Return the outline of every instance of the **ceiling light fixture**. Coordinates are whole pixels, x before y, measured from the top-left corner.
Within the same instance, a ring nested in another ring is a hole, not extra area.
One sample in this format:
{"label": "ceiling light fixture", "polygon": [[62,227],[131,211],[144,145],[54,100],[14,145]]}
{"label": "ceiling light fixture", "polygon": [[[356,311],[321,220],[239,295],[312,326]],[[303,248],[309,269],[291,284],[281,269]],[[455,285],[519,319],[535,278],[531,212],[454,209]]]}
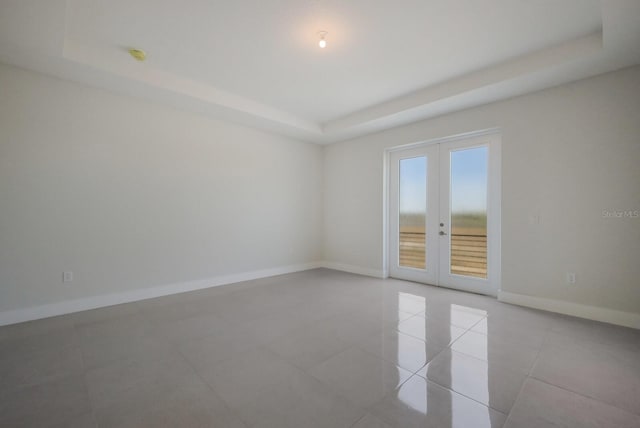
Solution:
{"label": "ceiling light fixture", "polygon": [[319,47],[323,49],[326,48],[327,45],[326,36],[328,33],[327,31],[321,31],[317,33],[319,34],[320,39],[318,43]]}
{"label": "ceiling light fixture", "polygon": [[146,54],[143,50],[132,48],[131,47],[128,51],[131,56],[138,61],[144,61],[146,58]]}

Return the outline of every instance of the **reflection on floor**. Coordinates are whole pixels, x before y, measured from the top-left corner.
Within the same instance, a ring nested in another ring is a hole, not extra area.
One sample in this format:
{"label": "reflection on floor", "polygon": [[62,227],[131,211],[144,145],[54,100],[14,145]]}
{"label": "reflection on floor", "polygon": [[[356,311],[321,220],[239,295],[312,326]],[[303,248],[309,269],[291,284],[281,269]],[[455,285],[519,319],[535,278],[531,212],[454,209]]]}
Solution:
{"label": "reflection on floor", "polygon": [[0,328],[0,426],[138,426],[292,427],[299,428],[322,427],[636,427],[640,426],[640,331],[611,326],[498,303],[495,299],[394,280],[383,280],[319,269]]}

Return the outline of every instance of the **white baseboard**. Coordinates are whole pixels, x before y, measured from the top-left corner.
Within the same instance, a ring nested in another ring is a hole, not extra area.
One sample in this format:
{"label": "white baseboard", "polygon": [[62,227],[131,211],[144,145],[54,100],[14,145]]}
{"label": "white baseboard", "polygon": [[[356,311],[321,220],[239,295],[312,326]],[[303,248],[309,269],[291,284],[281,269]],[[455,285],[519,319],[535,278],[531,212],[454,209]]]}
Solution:
{"label": "white baseboard", "polygon": [[636,313],[620,311],[601,307],[591,306],[558,300],[537,297],[520,294],[499,291],[498,298],[499,301],[532,308],[599,321],[622,326],[640,329],[640,314]]}
{"label": "white baseboard", "polygon": [[0,326],[12,324],[87,310],[148,299],[158,297],[186,292],[262,278],[324,267],[322,262],[313,262],[302,264],[286,266],[222,276],[206,279],[158,286],[104,295],[83,298],[0,312]]}
{"label": "white baseboard", "polygon": [[322,262],[322,267],[330,269],[342,271],[357,274],[379,278],[385,278],[388,276],[384,270],[380,269],[381,270],[376,269],[366,268],[354,265],[344,264],[327,261]]}
{"label": "white baseboard", "polygon": [[[83,298],[8,311],[0,312],[0,326],[12,324],[44,318],[137,301],[235,283],[324,267],[330,269],[379,278],[386,278],[389,274],[383,270],[367,268],[353,265],[324,261],[293,265],[227,275],[207,279],[164,285],[110,294]],[[569,315],[628,327],[640,329],[640,314],[556,300],[500,291],[497,299],[502,302]]]}

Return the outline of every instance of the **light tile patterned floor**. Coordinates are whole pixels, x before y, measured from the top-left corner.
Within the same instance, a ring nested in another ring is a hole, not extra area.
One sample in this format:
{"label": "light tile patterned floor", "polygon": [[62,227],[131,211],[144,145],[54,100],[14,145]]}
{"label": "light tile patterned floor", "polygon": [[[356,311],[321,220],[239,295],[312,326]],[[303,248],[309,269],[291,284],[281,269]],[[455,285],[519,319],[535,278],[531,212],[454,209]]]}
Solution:
{"label": "light tile patterned floor", "polygon": [[58,317],[0,328],[0,426],[71,427],[264,427],[284,428],[343,427],[371,428],[384,427],[640,427],[640,331],[623,328],[502,304],[491,298],[395,280],[383,280],[319,269]]}

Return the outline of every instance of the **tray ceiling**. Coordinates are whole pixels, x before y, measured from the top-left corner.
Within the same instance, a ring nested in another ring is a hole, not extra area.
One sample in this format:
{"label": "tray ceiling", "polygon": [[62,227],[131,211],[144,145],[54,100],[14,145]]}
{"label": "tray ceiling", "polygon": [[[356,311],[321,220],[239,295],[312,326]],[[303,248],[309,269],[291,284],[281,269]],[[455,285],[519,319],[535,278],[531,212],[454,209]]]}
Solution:
{"label": "tray ceiling", "polygon": [[[501,0],[400,0],[391,2],[382,0],[248,0],[226,1],[184,0],[180,2],[165,0],[4,0],[0,5],[0,61],[124,93],[135,95],[312,142],[329,143],[640,63],[640,2],[629,0],[547,0],[525,1]],[[146,50],[147,61],[135,62],[126,52],[131,46]],[[320,50],[317,45],[319,30],[327,31],[328,48]]]}

